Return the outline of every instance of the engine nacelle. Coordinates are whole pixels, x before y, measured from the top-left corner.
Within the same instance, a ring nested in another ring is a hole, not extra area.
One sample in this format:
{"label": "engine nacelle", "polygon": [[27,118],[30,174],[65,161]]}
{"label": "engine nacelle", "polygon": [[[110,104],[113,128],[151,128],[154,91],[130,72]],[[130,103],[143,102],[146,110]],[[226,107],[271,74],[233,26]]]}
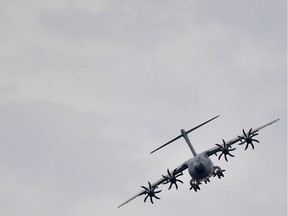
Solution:
{"label": "engine nacelle", "polygon": [[194,189],[195,192],[197,192],[197,190],[201,190],[200,189],[199,185],[201,184],[197,179],[193,179],[193,177],[190,181],[190,186],[191,184],[190,190],[193,189]]}
{"label": "engine nacelle", "polygon": [[222,170],[219,166],[215,166],[213,169],[213,177],[218,176],[219,179],[221,179],[221,177],[225,177],[224,176],[223,172],[226,170]]}

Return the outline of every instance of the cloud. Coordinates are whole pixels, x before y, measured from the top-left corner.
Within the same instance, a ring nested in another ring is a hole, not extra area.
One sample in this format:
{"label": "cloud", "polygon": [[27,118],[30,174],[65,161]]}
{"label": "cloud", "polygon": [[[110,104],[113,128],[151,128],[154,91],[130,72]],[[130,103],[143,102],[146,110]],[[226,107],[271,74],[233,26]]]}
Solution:
{"label": "cloud", "polygon": [[1,104],[0,112],[2,121],[1,126],[1,156],[2,184],[3,186],[1,190],[2,198],[6,197],[9,204],[3,211],[9,214],[11,207],[21,205],[21,209],[27,210],[30,205],[24,206],[26,202],[33,202],[35,205],[32,214],[36,214],[41,212],[41,208],[45,206],[44,202],[48,205],[58,206],[57,202],[63,202],[61,208],[52,210],[57,212],[69,207],[64,205],[76,201],[86,193],[85,198],[95,194],[101,194],[101,186],[104,182],[101,173],[105,173],[104,167],[99,166],[104,159],[105,151],[103,148],[107,142],[103,136],[106,123],[102,123],[103,118],[92,115],[80,115],[68,107],[44,102],[39,103],[17,104]]}
{"label": "cloud", "polygon": [[[120,1],[52,1],[6,2],[1,9],[1,21],[0,82],[0,137],[1,201],[5,206],[0,210],[3,215],[25,214],[36,215],[91,215],[95,213],[109,215],[175,215],[180,209],[183,215],[197,214],[208,215],[214,214],[231,215],[255,214],[270,215],[277,210],[277,215],[284,215],[286,204],[285,192],[286,178],[287,91],[286,54],[282,1],[265,2],[191,1]],[[180,140],[154,155],[149,155],[150,151],[178,135],[181,128],[188,129],[218,114],[222,115],[218,120],[196,131],[190,137],[198,153],[224,140],[234,138],[244,128],[256,127],[277,118],[282,120],[262,131],[260,137],[261,142],[254,151],[244,151],[237,147],[236,157],[227,164],[213,158],[214,163],[228,170],[222,181],[214,179],[197,194],[189,192],[189,175],[183,176],[184,185],[178,191],[168,191],[163,187],[162,199],[154,205],[144,205],[141,197],[123,209],[116,209],[119,204],[138,192],[141,186],[158,179],[168,168],[172,169],[192,156],[184,141]],[[225,208],[218,208],[224,204],[221,200],[225,200]],[[270,196],[260,196],[264,192]]]}

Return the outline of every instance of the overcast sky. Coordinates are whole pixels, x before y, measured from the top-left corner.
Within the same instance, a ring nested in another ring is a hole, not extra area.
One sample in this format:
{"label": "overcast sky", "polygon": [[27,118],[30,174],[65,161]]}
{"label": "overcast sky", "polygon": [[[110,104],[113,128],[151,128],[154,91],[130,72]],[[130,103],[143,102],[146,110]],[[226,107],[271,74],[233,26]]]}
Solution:
{"label": "overcast sky", "polygon": [[[155,0],[151,1],[113,0],[0,0],[0,207],[0,214],[7,216],[93,216],[97,215],[118,216],[137,215],[141,216],[210,215],[231,216],[253,215],[270,216],[285,216],[287,211],[287,99],[286,0],[217,0]],[[139,197],[120,209],[116,207],[141,190],[140,186],[158,180],[167,168],[174,169],[192,156],[185,142],[181,139],[151,156],[149,152],[180,134],[181,127],[187,130],[217,115],[221,117],[188,135],[198,153],[212,147],[223,139],[228,140],[240,135],[243,129],[255,128],[280,117],[279,122],[260,131],[259,141],[254,151],[250,148],[245,152],[242,145],[233,152],[236,156],[227,162],[211,157],[215,164],[226,170],[224,179],[214,178],[197,193],[189,190],[189,175],[187,170],[180,179],[184,181],[178,190],[167,190],[167,185],[161,186],[160,201],[156,200],[154,205],[143,203],[143,197]]]}

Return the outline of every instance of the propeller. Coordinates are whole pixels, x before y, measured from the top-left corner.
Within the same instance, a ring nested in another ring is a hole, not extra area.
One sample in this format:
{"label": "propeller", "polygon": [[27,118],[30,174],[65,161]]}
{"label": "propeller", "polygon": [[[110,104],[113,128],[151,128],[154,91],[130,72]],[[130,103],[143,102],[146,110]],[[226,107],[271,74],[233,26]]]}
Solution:
{"label": "propeller", "polygon": [[257,130],[253,132],[252,131],[252,127],[248,132],[247,134],[243,128],[242,132],[243,130],[243,136],[238,136],[239,140],[240,138],[241,143],[238,144],[240,145],[244,145],[242,144],[246,143],[245,150],[247,149],[250,144],[252,147],[252,149],[254,149],[254,145],[253,142],[255,142],[259,143],[260,142],[252,137],[254,137],[258,135]]}
{"label": "propeller", "polygon": [[221,177],[225,177],[224,176],[223,172],[225,172],[225,170],[222,170],[219,166],[215,166],[213,172],[213,177],[218,176],[219,179],[221,179]]}
{"label": "propeller", "polygon": [[231,145],[229,144],[225,144],[227,143],[223,140],[225,139],[222,139],[223,143],[223,145],[217,144],[215,145],[219,147],[222,152],[221,153],[218,158],[219,161],[223,154],[225,159],[228,163],[227,155],[231,156],[232,157],[236,157],[229,152],[236,150],[235,149],[237,148],[231,148]]}
{"label": "propeller", "polygon": [[162,184],[165,184],[170,183],[170,185],[168,189],[169,190],[170,190],[173,184],[174,184],[177,190],[178,190],[178,187],[177,182],[179,182],[183,184],[183,181],[182,181],[176,178],[182,175],[184,174],[181,172],[177,174],[176,172],[176,168],[171,174],[168,168],[167,171],[168,175],[164,176],[165,175],[162,175],[165,180],[166,181]]}
{"label": "propeller", "polygon": [[163,190],[156,191],[154,190],[158,187],[152,187],[151,183],[148,181],[149,188],[148,186],[148,188],[144,186],[140,186],[146,191],[139,195],[146,195],[145,199],[144,197],[144,202],[146,202],[147,198],[150,197],[150,201],[153,205],[154,204],[153,199],[153,197],[157,199],[161,199],[155,195]]}

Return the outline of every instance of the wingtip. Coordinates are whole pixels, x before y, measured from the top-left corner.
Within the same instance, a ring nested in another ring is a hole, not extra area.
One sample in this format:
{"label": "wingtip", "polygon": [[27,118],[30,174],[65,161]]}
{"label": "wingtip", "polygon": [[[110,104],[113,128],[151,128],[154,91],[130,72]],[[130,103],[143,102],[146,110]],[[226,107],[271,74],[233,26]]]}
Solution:
{"label": "wingtip", "polygon": [[160,149],[156,149],[152,151],[148,154],[152,154],[158,150]]}
{"label": "wingtip", "polygon": [[117,208],[119,208],[126,204],[126,203],[126,202],[119,205],[118,206]]}
{"label": "wingtip", "polygon": [[281,120],[279,119],[281,118],[278,118],[274,120],[273,123]]}

